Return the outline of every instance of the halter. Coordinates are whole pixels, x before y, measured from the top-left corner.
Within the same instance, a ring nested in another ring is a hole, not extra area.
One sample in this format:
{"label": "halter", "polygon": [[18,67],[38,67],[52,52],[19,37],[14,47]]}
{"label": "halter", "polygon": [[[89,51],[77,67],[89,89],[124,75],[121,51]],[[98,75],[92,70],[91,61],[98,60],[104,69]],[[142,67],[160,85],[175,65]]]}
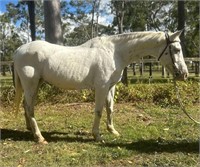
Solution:
{"label": "halter", "polygon": [[[175,79],[173,80],[174,82],[174,86],[176,94],[177,99],[181,109],[182,109],[182,110],[189,118],[190,119],[196,123],[196,124],[200,125],[200,122],[196,120],[191,116],[189,115],[185,108],[185,106],[184,106],[182,101],[180,97],[180,93],[177,85]],[[170,41],[168,33],[166,31],[165,35],[167,44],[164,49],[161,53],[159,57],[158,58],[158,62],[162,56],[168,47],[169,47],[169,51],[171,59],[173,64],[174,70],[176,69],[175,63],[173,58],[172,55],[171,45],[169,45],[178,41]]]}
{"label": "halter", "polygon": [[169,47],[170,56],[173,64],[175,67],[175,63],[173,58],[172,55],[171,45],[169,45],[178,41],[170,41],[169,34],[167,32],[165,33],[166,41],[167,45],[165,46],[164,50],[163,50],[158,58],[158,62],[163,55],[167,48]]}

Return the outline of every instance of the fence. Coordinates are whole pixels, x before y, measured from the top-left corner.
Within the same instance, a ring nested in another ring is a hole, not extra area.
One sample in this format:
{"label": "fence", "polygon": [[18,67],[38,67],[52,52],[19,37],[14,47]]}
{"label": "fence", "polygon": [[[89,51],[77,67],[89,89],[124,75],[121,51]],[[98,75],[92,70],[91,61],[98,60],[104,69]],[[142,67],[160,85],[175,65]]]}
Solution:
{"label": "fence", "polygon": [[[132,63],[129,67],[128,70],[130,74],[132,70],[132,75],[134,76],[138,75],[143,77],[144,73],[148,73],[149,78],[152,78],[155,72],[156,74],[160,73],[160,77],[165,78],[165,77],[169,77],[169,73],[167,71],[164,66],[163,66],[155,59],[141,59],[139,63],[137,62]],[[197,57],[193,58],[185,58],[185,61],[187,65],[190,75],[191,77],[193,73],[195,75],[193,76],[199,77],[200,75],[200,59]],[[13,73],[13,61],[2,61],[0,65],[1,73],[1,75],[3,71],[2,70],[3,68],[11,74]]]}
{"label": "fence", "polygon": [[[155,59],[142,59],[144,60],[140,60],[140,62],[135,62],[130,65],[128,69],[128,70],[130,74],[132,70],[133,76],[138,76],[136,75],[142,76],[145,74],[143,73],[148,73],[149,78],[152,78],[154,73],[158,74],[159,73],[160,73],[160,77],[165,78],[165,77],[169,77],[169,72],[167,72],[167,71],[164,66],[163,66]],[[185,58],[185,61],[187,65],[190,75],[190,76],[194,76],[199,77],[200,75],[200,59],[198,58]]]}
{"label": "fence", "polygon": [[6,73],[8,71],[11,75],[13,71],[13,61],[1,61],[0,66],[0,71],[2,75],[5,75],[5,71]]}

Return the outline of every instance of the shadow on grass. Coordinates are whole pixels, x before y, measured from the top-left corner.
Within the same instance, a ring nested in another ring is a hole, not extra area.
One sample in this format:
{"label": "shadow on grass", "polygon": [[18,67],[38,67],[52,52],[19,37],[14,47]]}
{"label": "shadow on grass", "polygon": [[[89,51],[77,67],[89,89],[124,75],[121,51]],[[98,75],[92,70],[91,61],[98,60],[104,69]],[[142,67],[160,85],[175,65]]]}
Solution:
{"label": "shadow on grass", "polygon": [[[60,141],[73,142],[91,142],[95,140],[91,138],[89,138],[89,135],[83,135],[69,134],[69,133],[53,131],[54,132],[41,132],[45,139],[49,142],[56,142]],[[1,134],[0,139],[3,140],[21,141],[34,141],[34,139],[32,133],[28,131],[23,131],[7,129],[1,129]]]}
{"label": "shadow on grass", "polygon": [[[118,148],[119,147],[129,150],[137,151],[141,153],[147,153],[149,154],[157,152],[160,153],[164,152],[173,153],[177,152],[190,153],[199,153],[199,142],[198,140],[194,141],[182,140],[162,140],[154,139],[150,139],[148,140],[141,140],[135,141],[131,143],[120,142],[107,142],[103,144],[102,143],[102,147]],[[81,142],[85,143],[94,141],[95,140],[88,135],[78,135],[61,132],[58,132],[54,131],[52,132],[42,132],[43,135],[48,142],[57,142],[61,141],[70,142]],[[34,141],[33,136],[30,132],[26,131],[13,130],[9,129],[1,129],[1,134],[0,139],[3,140],[22,141]]]}
{"label": "shadow on grass", "polygon": [[130,143],[108,143],[104,144],[104,146],[109,147],[120,147],[129,150],[137,151],[141,153],[147,153],[149,154],[157,152],[160,153],[164,152],[171,153],[179,152],[188,153],[199,153],[199,142],[198,140],[194,141],[180,140],[165,140],[159,141],[156,139],[150,139],[148,140],[141,140]]}

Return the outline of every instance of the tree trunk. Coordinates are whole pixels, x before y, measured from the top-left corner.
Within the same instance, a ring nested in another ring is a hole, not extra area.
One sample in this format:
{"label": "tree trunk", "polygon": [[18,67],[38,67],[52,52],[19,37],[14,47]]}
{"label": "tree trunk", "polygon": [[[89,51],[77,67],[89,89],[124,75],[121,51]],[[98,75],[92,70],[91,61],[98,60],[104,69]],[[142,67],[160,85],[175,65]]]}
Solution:
{"label": "tree trunk", "polygon": [[45,0],[44,3],[44,9],[45,27],[45,40],[51,43],[59,44],[63,44],[63,37],[61,24],[60,7],[60,1],[58,0],[53,0],[49,1]]}
{"label": "tree trunk", "polygon": [[[115,0],[114,5],[116,12],[117,21],[119,34],[122,34],[123,32],[123,24],[125,11],[124,7],[125,9],[125,0],[121,1],[116,1]],[[124,85],[128,86],[128,81],[127,72],[127,68],[126,66],[123,72],[122,78],[121,80]]]}
{"label": "tree trunk", "polygon": [[[100,1],[102,0],[93,0],[92,5],[92,13],[91,28],[91,38],[93,38],[97,36],[98,36],[98,23],[99,15],[99,11]],[[95,12],[96,14],[96,24],[95,21]]]}
{"label": "tree trunk", "polygon": [[30,21],[30,25],[31,35],[32,41],[35,41],[36,38],[35,33],[35,2],[33,1],[27,1],[28,7],[29,17]]}
{"label": "tree trunk", "polygon": [[94,22],[95,8],[96,4],[96,0],[95,0],[91,3],[93,3],[92,6],[92,13],[91,26],[91,39],[94,38],[94,31],[95,27]]}
{"label": "tree trunk", "polygon": [[183,30],[183,31],[180,37],[182,49],[183,50],[183,54],[185,57],[185,42],[184,44],[185,38],[184,34],[185,22],[185,2],[181,0],[179,0],[178,3],[178,30]]}
{"label": "tree trunk", "polygon": [[115,4],[116,14],[118,26],[119,35],[120,34],[124,33],[123,32],[123,23],[125,11],[124,12],[124,7],[125,1],[116,1]]}
{"label": "tree trunk", "polygon": [[96,36],[100,35],[99,34],[99,9],[101,0],[98,0],[97,5],[97,9],[96,14],[97,12],[96,20],[97,18],[96,25]]}

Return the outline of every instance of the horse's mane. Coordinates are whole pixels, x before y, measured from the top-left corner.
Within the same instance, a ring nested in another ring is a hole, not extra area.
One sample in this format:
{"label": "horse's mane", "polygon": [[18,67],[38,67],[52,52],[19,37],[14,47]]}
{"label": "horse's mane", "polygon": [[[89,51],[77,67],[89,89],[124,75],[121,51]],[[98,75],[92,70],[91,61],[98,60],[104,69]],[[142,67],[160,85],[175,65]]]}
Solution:
{"label": "horse's mane", "polygon": [[165,38],[164,33],[162,32],[144,31],[146,32],[134,32],[122,34],[113,35],[109,36],[96,37],[92,39],[89,40],[80,46],[87,47],[94,47],[99,46],[99,47],[103,44],[111,42],[126,42],[132,40],[139,40],[137,39],[146,40],[163,40],[161,39]]}
{"label": "horse's mane", "polygon": [[129,33],[121,34],[110,36],[110,39],[113,40],[120,38],[121,39],[129,39],[127,40],[134,39],[149,38],[157,38],[162,36],[163,32],[158,32],[146,31],[144,32],[133,32]]}

